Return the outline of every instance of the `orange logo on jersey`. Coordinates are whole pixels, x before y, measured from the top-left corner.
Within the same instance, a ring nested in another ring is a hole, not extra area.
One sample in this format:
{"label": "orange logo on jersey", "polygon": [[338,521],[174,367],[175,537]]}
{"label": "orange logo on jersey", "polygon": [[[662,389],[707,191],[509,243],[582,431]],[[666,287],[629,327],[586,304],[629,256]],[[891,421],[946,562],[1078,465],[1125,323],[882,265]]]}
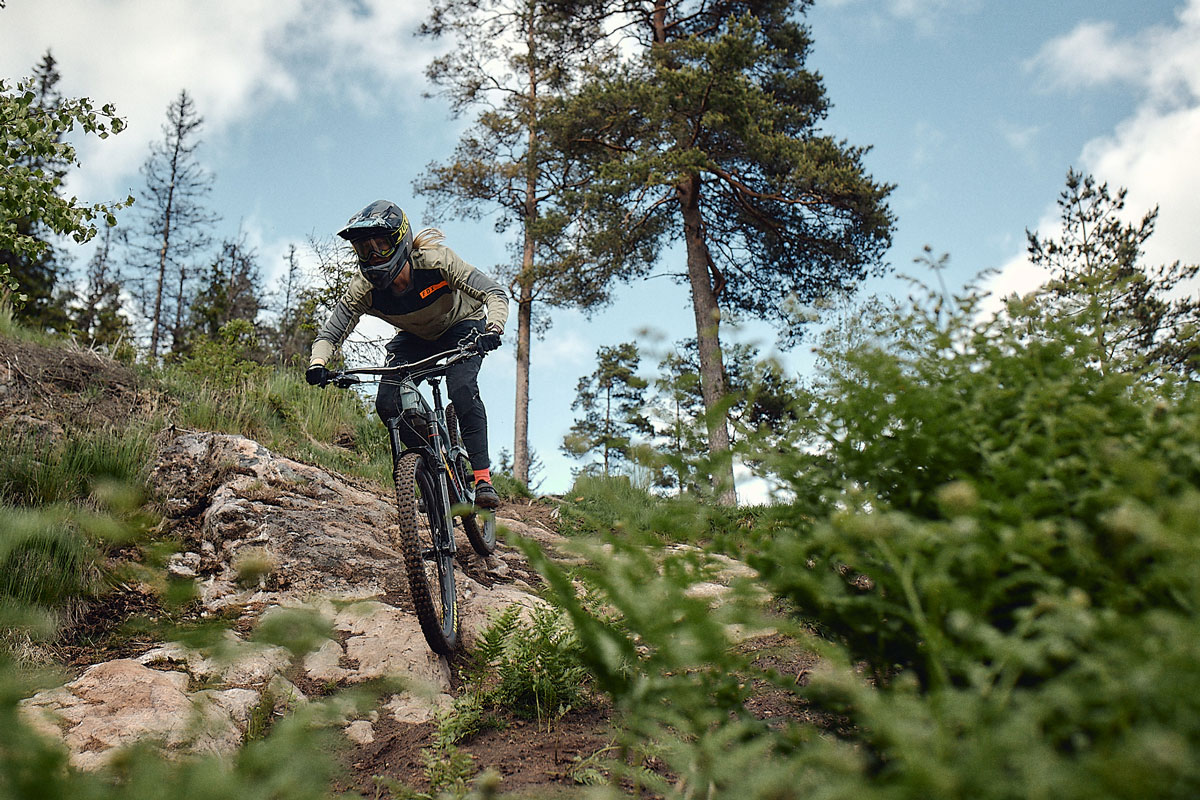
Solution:
{"label": "orange logo on jersey", "polygon": [[439,289],[447,286],[447,282],[443,280],[444,281],[426,288],[419,293],[420,299],[425,299]]}

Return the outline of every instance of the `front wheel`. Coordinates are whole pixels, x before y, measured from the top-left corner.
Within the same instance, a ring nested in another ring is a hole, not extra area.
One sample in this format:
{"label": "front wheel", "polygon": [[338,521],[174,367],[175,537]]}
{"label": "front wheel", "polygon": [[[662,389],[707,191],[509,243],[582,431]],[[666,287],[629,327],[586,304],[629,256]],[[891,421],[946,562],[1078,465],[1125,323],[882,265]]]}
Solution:
{"label": "front wheel", "polygon": [[432,650],[441,655],[449,656],[457,645],[458,620],[452,545],[442,531],[444,510],[436,477],[427,467],[421,454],[410,451],[402,454],[396,465],[394,474],[399,520],[399,541],[414,607],[424,635]]}
{"label": "front wheel", "polygon": [[[481,514],[474,513],[464,514],[461,517],[464,530],[474,550],[480,555],[486,556],[494,552],[496,545],[496,525],[494,513],[486,512]],[[446,417],[451,449],[462,449],[462,441],[456,413],[453,404],[446,406]],[[457,467],[464,481],[470,477],[473,472],[466,456],[459,456]]]}

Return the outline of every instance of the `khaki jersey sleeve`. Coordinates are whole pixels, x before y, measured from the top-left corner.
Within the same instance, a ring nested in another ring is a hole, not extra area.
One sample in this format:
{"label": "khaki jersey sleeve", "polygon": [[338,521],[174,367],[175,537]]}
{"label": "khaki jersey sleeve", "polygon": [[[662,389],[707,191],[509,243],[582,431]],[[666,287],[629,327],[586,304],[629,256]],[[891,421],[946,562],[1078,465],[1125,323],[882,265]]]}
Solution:
{"label": "khaki jersey sleeve", "polygon": [[369,306],[368,299],[372,288],[369,282],[360,275],[355,275],[342,298],[336,303],[330,316],[321,327],[312,346],[309,365],[326,365],[337,350],[353,330]]}

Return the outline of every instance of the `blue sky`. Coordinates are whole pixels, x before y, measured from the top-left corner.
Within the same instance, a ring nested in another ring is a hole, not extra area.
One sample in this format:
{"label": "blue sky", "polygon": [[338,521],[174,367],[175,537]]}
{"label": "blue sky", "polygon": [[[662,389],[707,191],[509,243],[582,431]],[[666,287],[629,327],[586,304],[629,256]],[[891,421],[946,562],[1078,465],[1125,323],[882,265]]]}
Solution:
{"label": "blue sky", "polygon": [[[823,129],[856,145],[872,145],[866,164],[876,179],[897,185],[890,201],[899,223],[888,261],[898,272],[916,273],[913,261],[925,244],[950,255],[950,282],[960,287],[986,268],[1000,271],[988,284],[996,292],[1031,289],[1039,279],[1023,261],[1025,229],[1053,232],[1055,201],[1069,166],[1128,189],[1131,217],[1160,204],[1159,228],[1147,251],[1150,261],[1200,260],[1200,52],[1200,0],[818,0],[807,17],[815,39],[809,66],[822,74],[833,108]],[[288,245],[333,232],[355,210],[382,196],[406,207],[417,226],[438,225],[461,256],[485,271],[510,257],[505,242],[485,223],[426,217],[424,201],[411,195],[412,181],[427,163],[448,157],[466,121],[451,119],[443,101],[425,98],[423,70],[437,45],[410,35],[427,10],[417,0],[276,0],[270,3],[235,0],[9,0],[0,14],[0,77],[27,75],[48,46],[58,59],[65,93],[115,103],[131,127],[113,140],[86,143],[69,189],[87,201],[122,197],[140,186],[138,168],[159,131],[167,105],[182,87],[192,92],[206,121],[200,159],[216,175],[211,207],[223,216],[222,235],[245,231],[268,275],[278,269]],[[561,491],[569,486],[571,462],[558,452],[578,377],[593,369],[595,348],[639,337],[663,346],[694,333],[686,288],[661,278],[629,286],[614,305],[588,319],[577,313],[557,313],[546,339],[534,343],[531,412],[532,445],[546,465],[542,490]],[[490,414],[493,455],[511,445],[514,364],[510,348],[490,358],[480,383]],[[773,332],[749,323],[735,335],[771,350]],[[895,277],[870,281],[866,292],[903,292]],[[783,358],[797,372],[809,368],[804,348]],[[668,253],[661,271],[678,272],[677,266]]]}

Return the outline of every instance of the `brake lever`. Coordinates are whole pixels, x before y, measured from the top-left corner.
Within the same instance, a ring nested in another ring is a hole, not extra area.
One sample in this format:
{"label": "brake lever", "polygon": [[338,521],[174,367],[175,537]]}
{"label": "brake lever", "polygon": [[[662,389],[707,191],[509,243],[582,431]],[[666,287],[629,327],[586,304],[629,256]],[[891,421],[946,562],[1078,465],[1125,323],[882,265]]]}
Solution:
{"label": "brake lever", "polygon": [[457,343],[458,348],[463,351],[476,344],[482,332],[477,330],[470,330]]}
{"label": "brake lever", "polygon": [[361,379],[356,376],[350,375],[339,374],[330,381],[337,387],[345,389],[356,384],[361,383]]}

